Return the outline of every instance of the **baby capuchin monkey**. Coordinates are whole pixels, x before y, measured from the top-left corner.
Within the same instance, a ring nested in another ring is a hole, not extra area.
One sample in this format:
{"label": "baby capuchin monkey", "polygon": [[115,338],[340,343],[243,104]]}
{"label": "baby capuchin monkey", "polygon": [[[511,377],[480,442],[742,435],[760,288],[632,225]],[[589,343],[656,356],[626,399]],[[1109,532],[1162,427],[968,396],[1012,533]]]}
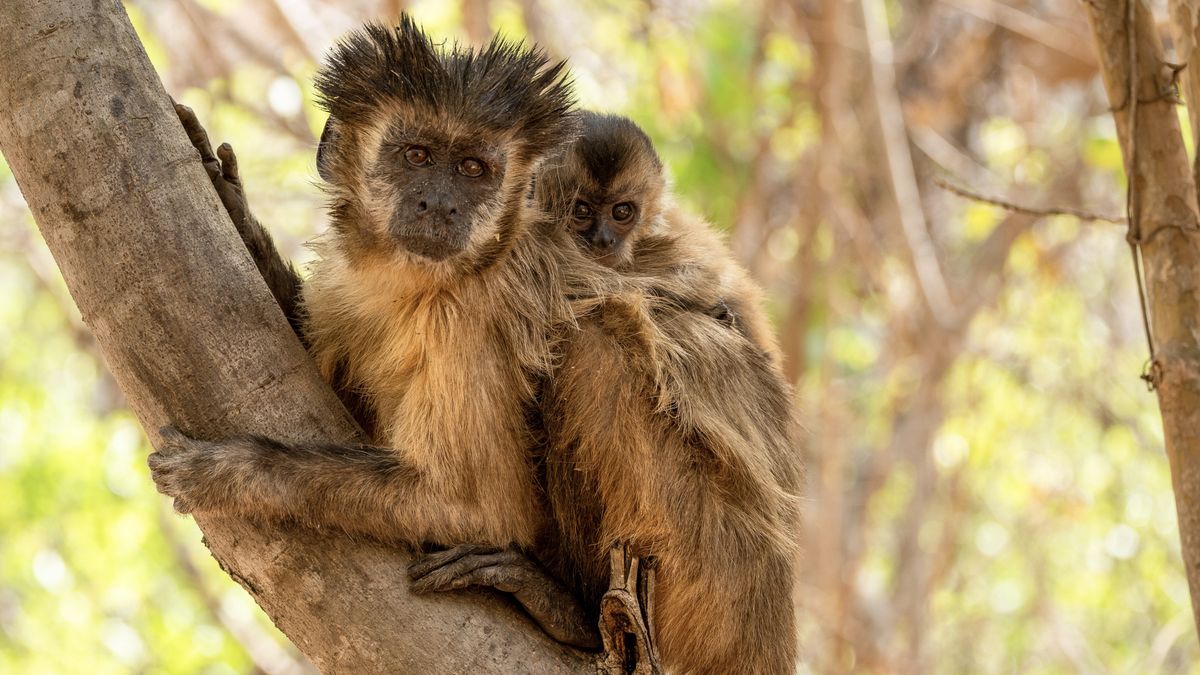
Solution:
{"label": "baby capuchin monkey", "polygon": [[801,471],[791,390],[780,372],[778,353],[761,306],[760,292],[704,221],[683,214],[669,197],[661,163],[647,135],[626,118],[583,112],[583,135],[538,176],[539,200],[575,235],[577,244],[639,290],[578,307],[580,330],[564,342],[558,366],[542,399],[546,432],[545,483],[560,545],[551,567],[595,608],[611,582],[607,551],[619,544],[655,567],[650,633],[668,673],[792,673],[796,665],[796,642],[792,591]]}
{"label": "baby capuchin monkey", "polygon": [[179,109],[180,116],[234,222],[270,288],[301,333],[322,374],[357,412],[372,440],[360,445],[251,437],[204,442],[167,428],[148,462],[159,490],[175,499],[176,509],[328,527],[389,542],[455,547],[438,557],[422,559],[411,572],[417,592],[486,584],[509,591],[554,638],[577,646],[599,647],[598,634],[566,589],[555,585],[516,549],[532,547],[548,520],[538,483],[529,420],[539,384],[553,371],[554,327],[571,323],[570,298],[588,294],[569,280],[582,258],[569,236],[530,202],[529,187],[544,158],[557,154],[578,132],[563,63],[552,64],[541,51],[495,39],[481,50],[439,47],[406,16],[395,29],[371,23],[339,42],[315,78],[322,105],[330,115],[318,149],[317,166],[331,200],[331,227],[305,284],[279,256],[267,233],[244,207],[233,152],[223,145],[216,157],[191,111]]}
{"label": "baby capuchin monkey", "polygon": [[762,292],[735,260],[721,236],[710,225],[678,204],[671,195],[662,161],[647,134],[628,117],[581,110],[582,135],[560,156],[550,161],[537,180],[537,192],[544,208],[566,224],[583,251],[598,263],[630,275],[651,277],[670,282],[651,284],[647,290],[667,297],[678,305],[705,311],[746,335],[777,361],[781,355],[763,307]]}

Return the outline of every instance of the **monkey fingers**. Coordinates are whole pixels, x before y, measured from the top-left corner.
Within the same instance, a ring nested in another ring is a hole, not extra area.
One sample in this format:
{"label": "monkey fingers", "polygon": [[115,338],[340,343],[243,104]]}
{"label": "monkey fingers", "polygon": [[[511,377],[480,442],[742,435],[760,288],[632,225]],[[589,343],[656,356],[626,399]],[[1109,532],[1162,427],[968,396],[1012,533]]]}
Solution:
{"label": "monkey fingers", "polygon": [[225,180],[237,185],[241,185],[239,169],[236,156],[230,144],[224,141],[217,149],[217,155],[220,160],[221,166],[221,173]]}
{"label": "monkey fingers", "polygon": [[503,549],[467,545],[427,555],[409,567],[409,574],[413,581],[412,590],[417,593],[456,590],[472,587],[489,587],[512,595],[543,630],[559,642],[590,650],[599,649],[600,641],[583,607],[571,593],[537,564],[514,547]]}
{"label": "monkey fingers", "polygon": [[245,198],[236,156],[228,143],[221,144],[214,155],[208,134],[192,110],[181,104],[175,104],[176,111],[192,145],[198,152],[207,175],[232,221],[238,229],[244,240],[248,237],[247,222],[249,218],[249,209]]}
{"label": "monkey fingers", "polygon": [[191,457],[197,454],[206,452],[209,443],[188,438],[173,427],[167,426],[160,429],[161,441],[157,451],[150,454],[147,461],[153,479],[159,492],[174,499],[174,509],[180,513],[189,513],[194,509],[194,504],[187,494],[192,473],[189,467]]}
{"label": "monkey fingers", "polygon": [[292,267],[280,256],[270,235],[252,215],[246,198],[236,155],[229,143],[221,143],[214,155],[208,134],[191,109],[181,104],[175,104],[176,112],[192,144],[199,154],[205,171],[221,202],[259,270],[293,328],[303,340],[299,304],[301,280]]}
{"label": "monkey fingers", "polygon": [[653,634],[653,614],[655,574],[655,562],[651,557],[641,560],[632,554],[627,544],[619,544],[610,549],[610,588],[601,600],[600,613],[600,628],[604,649],[601,665],[602,672],[614,674],[659,675],[662,671]]}
{"label": "monkey fingers", "polygon": [[522,587],[522,583],[528,575],[530,563],[523,555],[514,549],[497,550],[493,548],[490,552],[470,553],[429,572],[413,582],[413,591],[420,593],[463,589],[472,586],[488,586],[507,593],[515,593]]}
{"label": "monkey fingers", "polygon": [[206,166],[210,163],[216,164],[217,160],[214,154],[206,131],[191,108],[183,104],[175,103],[175,110],[187,134],[192,145],[199,153],[202,161]]}
{"label": "monkey fingers", "polygon": [[[500,547],[472,545],[468,544],[417,556],[408,569],[409,578],[413,581],[415,587],[417,582],[433,572],[441,570],[467,556],[497,553],[501,551]],[[431,581],[427,583],[437,583]]]}

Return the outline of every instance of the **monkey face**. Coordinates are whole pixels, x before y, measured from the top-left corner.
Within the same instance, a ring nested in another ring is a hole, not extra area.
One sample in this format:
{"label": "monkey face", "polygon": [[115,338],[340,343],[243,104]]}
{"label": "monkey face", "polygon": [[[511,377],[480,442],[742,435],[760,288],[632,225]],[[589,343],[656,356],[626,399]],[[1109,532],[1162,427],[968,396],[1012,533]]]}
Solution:
{"label": "monkey face", "polygon": [[577,198],[572,208],[571,223],[584,248],[592,254],[598,262],[610,267],[628,258],[627,238],[633,230],[640,229],[641,211],[637,200],[620,198],[614,203],[611,199],[597,204],[581,198]]}
{"label": "monkey face", "polygon": [[317,168],[333,195],[334,230],[344,248],[377,253],[399,250],[402,260],[420,264],[450,262],[452,270],[480,269],[503,255],[528,225],[525,194],[534,171],[545,155],[558,153],[576,134],[578,126],[563,64],[552,64],[540,50],[495,39],[479,51],[437,45],[405,15],[396,29],[370,23],[337,44],[318,73],[316,83],[322,106],[331,114],[318,149]]}
{"label": "monkey face", "polygon": [[403,250],[425,260],[441,261],[466,251],[474,241],[494,236],[491,216],[502,204],[507,154],[499,147],[471,137],[458,139],[426,129],[413,132],[404,127],[393,127],[386,132],[368,171],[367,185],[376,227]]}
{"label": "monkey face", "polygon": [[543,207],[567,224],[576,234],[582,248],[602,264],[612,267],[620,266],[629,260],[636,241],[652,227],[660,212],[665,183],[662,165],[647,135],[628,118],[584,111],[581,115],[583,133],[559,161],[548,167],[539,181],[539,196]]}

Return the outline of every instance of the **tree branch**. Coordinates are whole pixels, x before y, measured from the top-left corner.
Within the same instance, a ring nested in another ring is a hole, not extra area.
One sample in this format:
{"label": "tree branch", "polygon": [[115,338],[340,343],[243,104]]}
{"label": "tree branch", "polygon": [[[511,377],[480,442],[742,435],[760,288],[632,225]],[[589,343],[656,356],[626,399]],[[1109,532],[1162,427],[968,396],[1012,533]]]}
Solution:
{"label": "tree branch", "polygon": [[1016,213],[1038,217],[1064,216],[1071,216],[1086,221],[1094,221],[1118,224],[1127,224],[1127,219],[1123,217],[1104,215],[1069,207],[1034,207],[1023,205],[997,197],[988,196],[953,183],[947,179],[936,177],[933,182],[938,186],[961,197],[1001,208]]}
{"label": "tree branch", "polygon": [[956,313],[924,214],[910,151],[907,127],[896,89],[892,42],[886,23],[886,10],[882,0],[860,0],[871,65],[870,73],[874,102],[880,127],[888,174],[896,204],[898,217],[918,283],[931,316],[943,327],[953,324]]}
{"label": "tree branch", "polygon": [[[170,422],[199,437],[214,438],[253,432],[293,440],[351,440],[360,433],[296,340],[228,220],[118,0],[25,0],[0,3],[5,39],[0,45],[0,145],[73,296],[136,416],[148,430]],[[316,531],[267,527],[212,516],[197,518],[210,549],[225,570],[251,593],[275,623],[324,672],[594,672],[594,660],[555,644],[511,605],[473,594],[426,598],[410,595],[404,572],[407,555],[389,547]]]}
{"label": "tree branch", "polygon": [[[1175,104],[1162,96],[1166,79],[1173,80],[1173,70],[1166,64],[1152,14],[1140,0],[1089,0],[1085,5],[1098,50],[1105,87],[1111,103],[1132,191],[1133,242],[1139,242],[1145,266],[1153,340],[1156,352],[1155,379],[1176,500],[1183,554],[1191,591],[1194,618],[1200,626],[1200,289],[1200,253],[1196,191],[1181,135]],[[1130,97],[1131,80],[1138,84],[1136,96]],[[1131,64],[1138,69],[1134,80]]]}

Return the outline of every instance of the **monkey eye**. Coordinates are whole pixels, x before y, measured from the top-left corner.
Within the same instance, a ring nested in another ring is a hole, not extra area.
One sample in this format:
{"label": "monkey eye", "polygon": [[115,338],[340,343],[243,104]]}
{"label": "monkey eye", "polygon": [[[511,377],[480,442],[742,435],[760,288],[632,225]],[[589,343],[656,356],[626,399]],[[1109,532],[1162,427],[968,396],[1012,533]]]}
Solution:
{"label": "monkey eye", "polygon": [[411,146],[405,150],[404,156],[409,163],[415,166],[425,166],[430,164],[430,155],[428,149],[420,146]]}
{"label": "monkey eye", "polygon": [[458,170],[462,174],[469,177],[479,177],[484,172],[484,167],[481,161],[473,158],[465,158],[458,166]]}
{"label": "monkey eye", "polygon": [[573,211],[573,216],[577,219],[583,219],[590,218],[593,214],[591,206],[582,201],[577,201],[574,206]]}
{"label": "monkey eye", "polygon": [[612,212],[613,218],[618,221],[626,221],[634,214],[634,208],[632,204],[628,202],[623,202],[614,206]]}

